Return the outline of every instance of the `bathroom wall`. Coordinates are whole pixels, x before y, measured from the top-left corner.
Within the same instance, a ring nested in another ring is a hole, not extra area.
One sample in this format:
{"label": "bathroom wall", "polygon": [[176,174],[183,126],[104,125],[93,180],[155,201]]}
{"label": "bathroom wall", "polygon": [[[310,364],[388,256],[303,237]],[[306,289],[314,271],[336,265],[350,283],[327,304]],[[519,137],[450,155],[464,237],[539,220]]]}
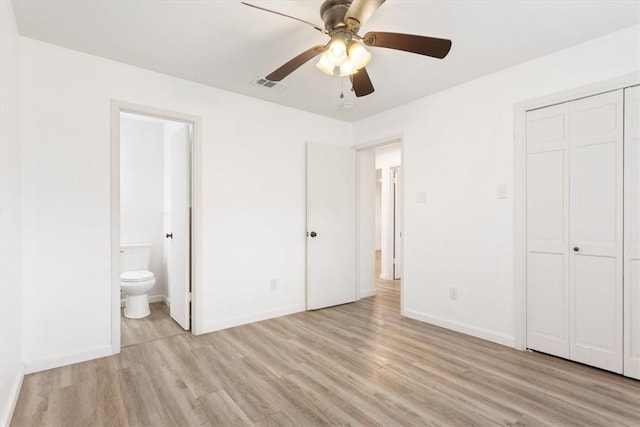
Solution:
{"label": "bathroom wall", "polygon": [[22,269],[22,199],[20,113],[19,70],[20,41],[11,3],[6,1],[0,1],[0,177],[0,427],[8,426],[10,417],[17,399],[24,372],[22,345],[23,286]]}
{"label": "bathroom wall", "polygon": [[165,126],[163,121],[151,118],[123,114],[121,118],[121,165],[121,243],[135,243],[148,242],[152,243],[150,262],[150,269],[156,277],[156,284],[149,294],[151,302],[165,301],[168,295],[163,261],[164,243],[164,203],[165,195],[164,174]]}

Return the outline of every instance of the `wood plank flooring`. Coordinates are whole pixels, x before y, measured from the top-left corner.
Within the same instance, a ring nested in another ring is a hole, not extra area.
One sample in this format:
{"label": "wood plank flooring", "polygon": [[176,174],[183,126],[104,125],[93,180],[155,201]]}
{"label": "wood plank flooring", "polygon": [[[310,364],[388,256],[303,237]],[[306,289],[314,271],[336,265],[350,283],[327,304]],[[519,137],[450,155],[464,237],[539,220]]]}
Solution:
{"label": "wood plank flooring", "polygon": [[147,317],[140,319],[129,319],[123,316],[121,309],[121,346],[123,347],[177,335],[189,332],[182,329],[170,316],[168,306],[161,302],[150,304],[150,308],[151,314]]}
{"label": "wood plank flooring", "polygon": [[26,376],[11,426],[314,426],[318,425],[387,426],[466,425],[547,425],[640,426],[640,382],[593,368],[536,353],[522,352],[399,316],[399,292],[382,286],[376,296],[350,304],[312,312],[306,312],[203,335],[182,334],[126,347],[118,355]]}
{"label": "wood plank flooring", "polygon": [[377,249],[376,253],[375,264],[375,282],[376,288],[385,288],[390,290],[394,290],[399,292],[401,289],[401,280],[397,279],[388,280],[384,279],[380,279],[381,263],[381,251]]}

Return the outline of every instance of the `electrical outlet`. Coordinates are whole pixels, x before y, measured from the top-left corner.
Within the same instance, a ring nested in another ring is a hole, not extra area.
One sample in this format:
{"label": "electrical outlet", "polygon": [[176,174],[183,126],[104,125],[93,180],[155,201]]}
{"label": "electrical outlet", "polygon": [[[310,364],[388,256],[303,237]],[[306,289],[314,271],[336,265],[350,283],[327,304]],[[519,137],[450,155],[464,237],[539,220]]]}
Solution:
{"label": "electrical outlet", "polygon": [[452,300],[458,300],[458,288],[454,287],[450,287],[449,290],[449,298]]}
{"label": "electrical outlet", "polygon": [[278,279],[271,279],[270,285],[270,289],[273,291],[278,290],[279,288],[279,286]]}

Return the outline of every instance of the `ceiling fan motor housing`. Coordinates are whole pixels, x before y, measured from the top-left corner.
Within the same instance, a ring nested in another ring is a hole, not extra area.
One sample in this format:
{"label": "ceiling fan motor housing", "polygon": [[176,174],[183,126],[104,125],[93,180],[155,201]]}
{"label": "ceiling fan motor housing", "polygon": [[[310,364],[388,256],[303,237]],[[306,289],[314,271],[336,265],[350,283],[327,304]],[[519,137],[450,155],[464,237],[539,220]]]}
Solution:
{"label": "ceiling fan motor housing", "polygon": [[325,25],[325,28],[332,37],[337,32],[346,32],[351,33],[351,28],[349,28],[345,22],[345,16],[353,0],[327,0],[321,5],[320,14]]}

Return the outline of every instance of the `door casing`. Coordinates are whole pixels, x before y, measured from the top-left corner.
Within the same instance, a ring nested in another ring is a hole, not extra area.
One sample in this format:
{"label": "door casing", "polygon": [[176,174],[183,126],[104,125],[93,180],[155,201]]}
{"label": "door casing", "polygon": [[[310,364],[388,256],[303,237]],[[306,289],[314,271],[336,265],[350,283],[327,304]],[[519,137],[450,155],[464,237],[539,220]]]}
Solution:
{"label": "door casing", "polygon": [[191,253],[192,317],[191,330],[194,335],[202,334],[202,327],[199,321],[201,311],[199,298],[200,292],[201,262],[201,241],[200,237],[202,209],[201,200],[201,149],[202,119],[198,116],[151,107],[119,100],[111,100],[111,207],[111,341],[112,355],[121,351],[120,296],[120,263],[119,258],[120,236],[120,113],[125,112],[149,116],[173,121],[190,123],[193,129],[192,146],[191,191],[192,195],[191,228]]}

